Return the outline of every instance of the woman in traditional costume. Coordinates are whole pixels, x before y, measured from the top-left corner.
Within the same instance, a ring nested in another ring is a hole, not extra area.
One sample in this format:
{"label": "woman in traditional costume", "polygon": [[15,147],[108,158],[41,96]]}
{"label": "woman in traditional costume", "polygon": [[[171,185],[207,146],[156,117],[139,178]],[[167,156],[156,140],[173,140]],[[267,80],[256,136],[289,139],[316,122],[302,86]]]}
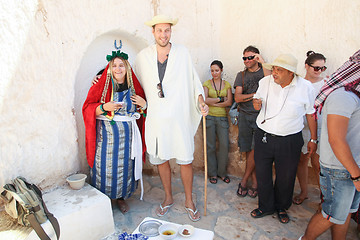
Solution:
{"label": "woman in traditional costume", "polygon": [[119,51],[113,51],[112,54],[107,56],[109,63],[102,74],[97,84],[93,85],[90,89],[82,109],[85,126],[86,136],[86,148],[87,160],[90,167],[91,184],[112,199],[116,199],[118,206],[123,213],[127,212],[129,208],[125,201],[135,191],[136,185],[136,180],[140,180],[142,186],[142,161],[145,151],[145,145],[140,133],[144,131],[144,119],[146,104],[144,92],[130,66],[127,54]]}

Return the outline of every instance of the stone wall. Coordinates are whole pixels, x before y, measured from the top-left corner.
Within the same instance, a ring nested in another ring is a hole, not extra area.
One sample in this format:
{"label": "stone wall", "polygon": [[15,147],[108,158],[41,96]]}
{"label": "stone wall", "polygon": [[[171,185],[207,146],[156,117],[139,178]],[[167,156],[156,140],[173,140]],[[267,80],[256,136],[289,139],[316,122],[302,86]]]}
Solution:
{"label": "stone wall", "polygon": [[[97,1],[78,0],[74,1],[30,0],[26,1],[0,1],[0,40],[1,44],[0,59],[1,78],[0,85],[0,186],[20,174],[43,188],[54,187],[65,182],[65,177],[72,173],[88,171],[84,150],[84,138],[81,108],[93,75],[106,64],[105,57],[111,50],[115,39],[124,41],[124,50],[128,52],[132,63],[138,51],[154,42],[150,28],[143,24],[157,13],[168,14],[179,18],[179,22],[173,29],[172,41],[186,46],[192,55],[195,66],[202,81],[210,78],[209,65],[212,60],[219,59],[224,63],[224,79],[233,84],[237,72],[244,68],[241,57],[243,49],[250,44],[257,45],[266,61],[272,61],[278,54],[290,52],[299,59],[298,71],[303,75],[305,54],[309,49],[324,53],[328,59],[326,75],[330,74],[359,48],[360,32],[355,30],[360,28],[360,2],[356,0],[341,1],[337,0],[300,1],[294,0],[230,0],[226,1],[204,0],[163,1],[159,0],[119,0]],[[231,127],[231,142],[229,174],[241,176],[244,164],[236,147],[236,127]],[[194,167],[198,170],[202,169],[203,160],[201,126],[195,138],[196,147]]]}

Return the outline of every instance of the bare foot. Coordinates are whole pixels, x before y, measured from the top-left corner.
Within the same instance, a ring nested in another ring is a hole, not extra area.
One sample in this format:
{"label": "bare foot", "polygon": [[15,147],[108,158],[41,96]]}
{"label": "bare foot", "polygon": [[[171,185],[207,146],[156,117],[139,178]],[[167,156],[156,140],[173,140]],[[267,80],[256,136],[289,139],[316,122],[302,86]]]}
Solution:
{"label": "bare foot", "polygon": [[119,209],[123,214],[129,211],[129,207],[127,203],[126,204],[125,200],[121,199],[117,199],[117,204]]}

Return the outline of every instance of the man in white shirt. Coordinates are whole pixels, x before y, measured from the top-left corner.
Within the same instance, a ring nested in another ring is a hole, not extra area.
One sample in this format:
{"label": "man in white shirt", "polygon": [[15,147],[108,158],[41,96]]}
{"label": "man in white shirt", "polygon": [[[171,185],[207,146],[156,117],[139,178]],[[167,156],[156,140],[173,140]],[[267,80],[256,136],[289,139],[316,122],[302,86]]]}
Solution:
{"label": "man in white shirt", "polygon": [[[260,111],[256,121],[259,129],[255,134],[255,166],[258,184],[259,207],[251,212],[251,217],[258,218],[272,214],[276,211],[281,223],[289,223],[289,217],[285,211],[291,206],[297,167],[303,143],[302,133],[301,132],[304,126],[303,121],[303,116],[306,116],[309,126],[311,134],[311,138],[308,143],[308,150],[311,155],[317,150],[317,124],[315,119],[312,115],[315,111],[313,106],[315,97],[315,92],[310,82],[298,76],[296,72],[297,64],[296,58],[289,54],[282,54],[276,58],[272,64],[262,64],[266,68],[272,70],[272,74],[263,78],[259,83],[259,87],[253,99],[254,108]],[[272,169],[273,163],[275,164],[276,178],[275,183],[273,183],[272,176]]]}

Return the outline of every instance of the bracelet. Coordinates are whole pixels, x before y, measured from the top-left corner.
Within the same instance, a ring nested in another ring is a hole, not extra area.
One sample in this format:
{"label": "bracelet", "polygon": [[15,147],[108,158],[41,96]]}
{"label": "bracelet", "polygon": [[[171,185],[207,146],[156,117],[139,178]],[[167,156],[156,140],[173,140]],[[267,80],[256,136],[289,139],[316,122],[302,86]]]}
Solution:
{"label": "bracelet", "polygon": [[103,107],[104,103],[100,105],[100,109],[102,112],[106,112]]}
{"label": "bracelet", "polygon": [[311,139],[308,141],[316,144],[318,144],[319,141],[316,139]]}
{"label": "bracelet", "polygon": [[218,97],[219,99],[219,103],[224,102],[224,97]]}
{"label": "bracelet", "polygon": [[360,181],[360,176],[354,178],[350,176],[350,178],[353,182],[357,182]]}

